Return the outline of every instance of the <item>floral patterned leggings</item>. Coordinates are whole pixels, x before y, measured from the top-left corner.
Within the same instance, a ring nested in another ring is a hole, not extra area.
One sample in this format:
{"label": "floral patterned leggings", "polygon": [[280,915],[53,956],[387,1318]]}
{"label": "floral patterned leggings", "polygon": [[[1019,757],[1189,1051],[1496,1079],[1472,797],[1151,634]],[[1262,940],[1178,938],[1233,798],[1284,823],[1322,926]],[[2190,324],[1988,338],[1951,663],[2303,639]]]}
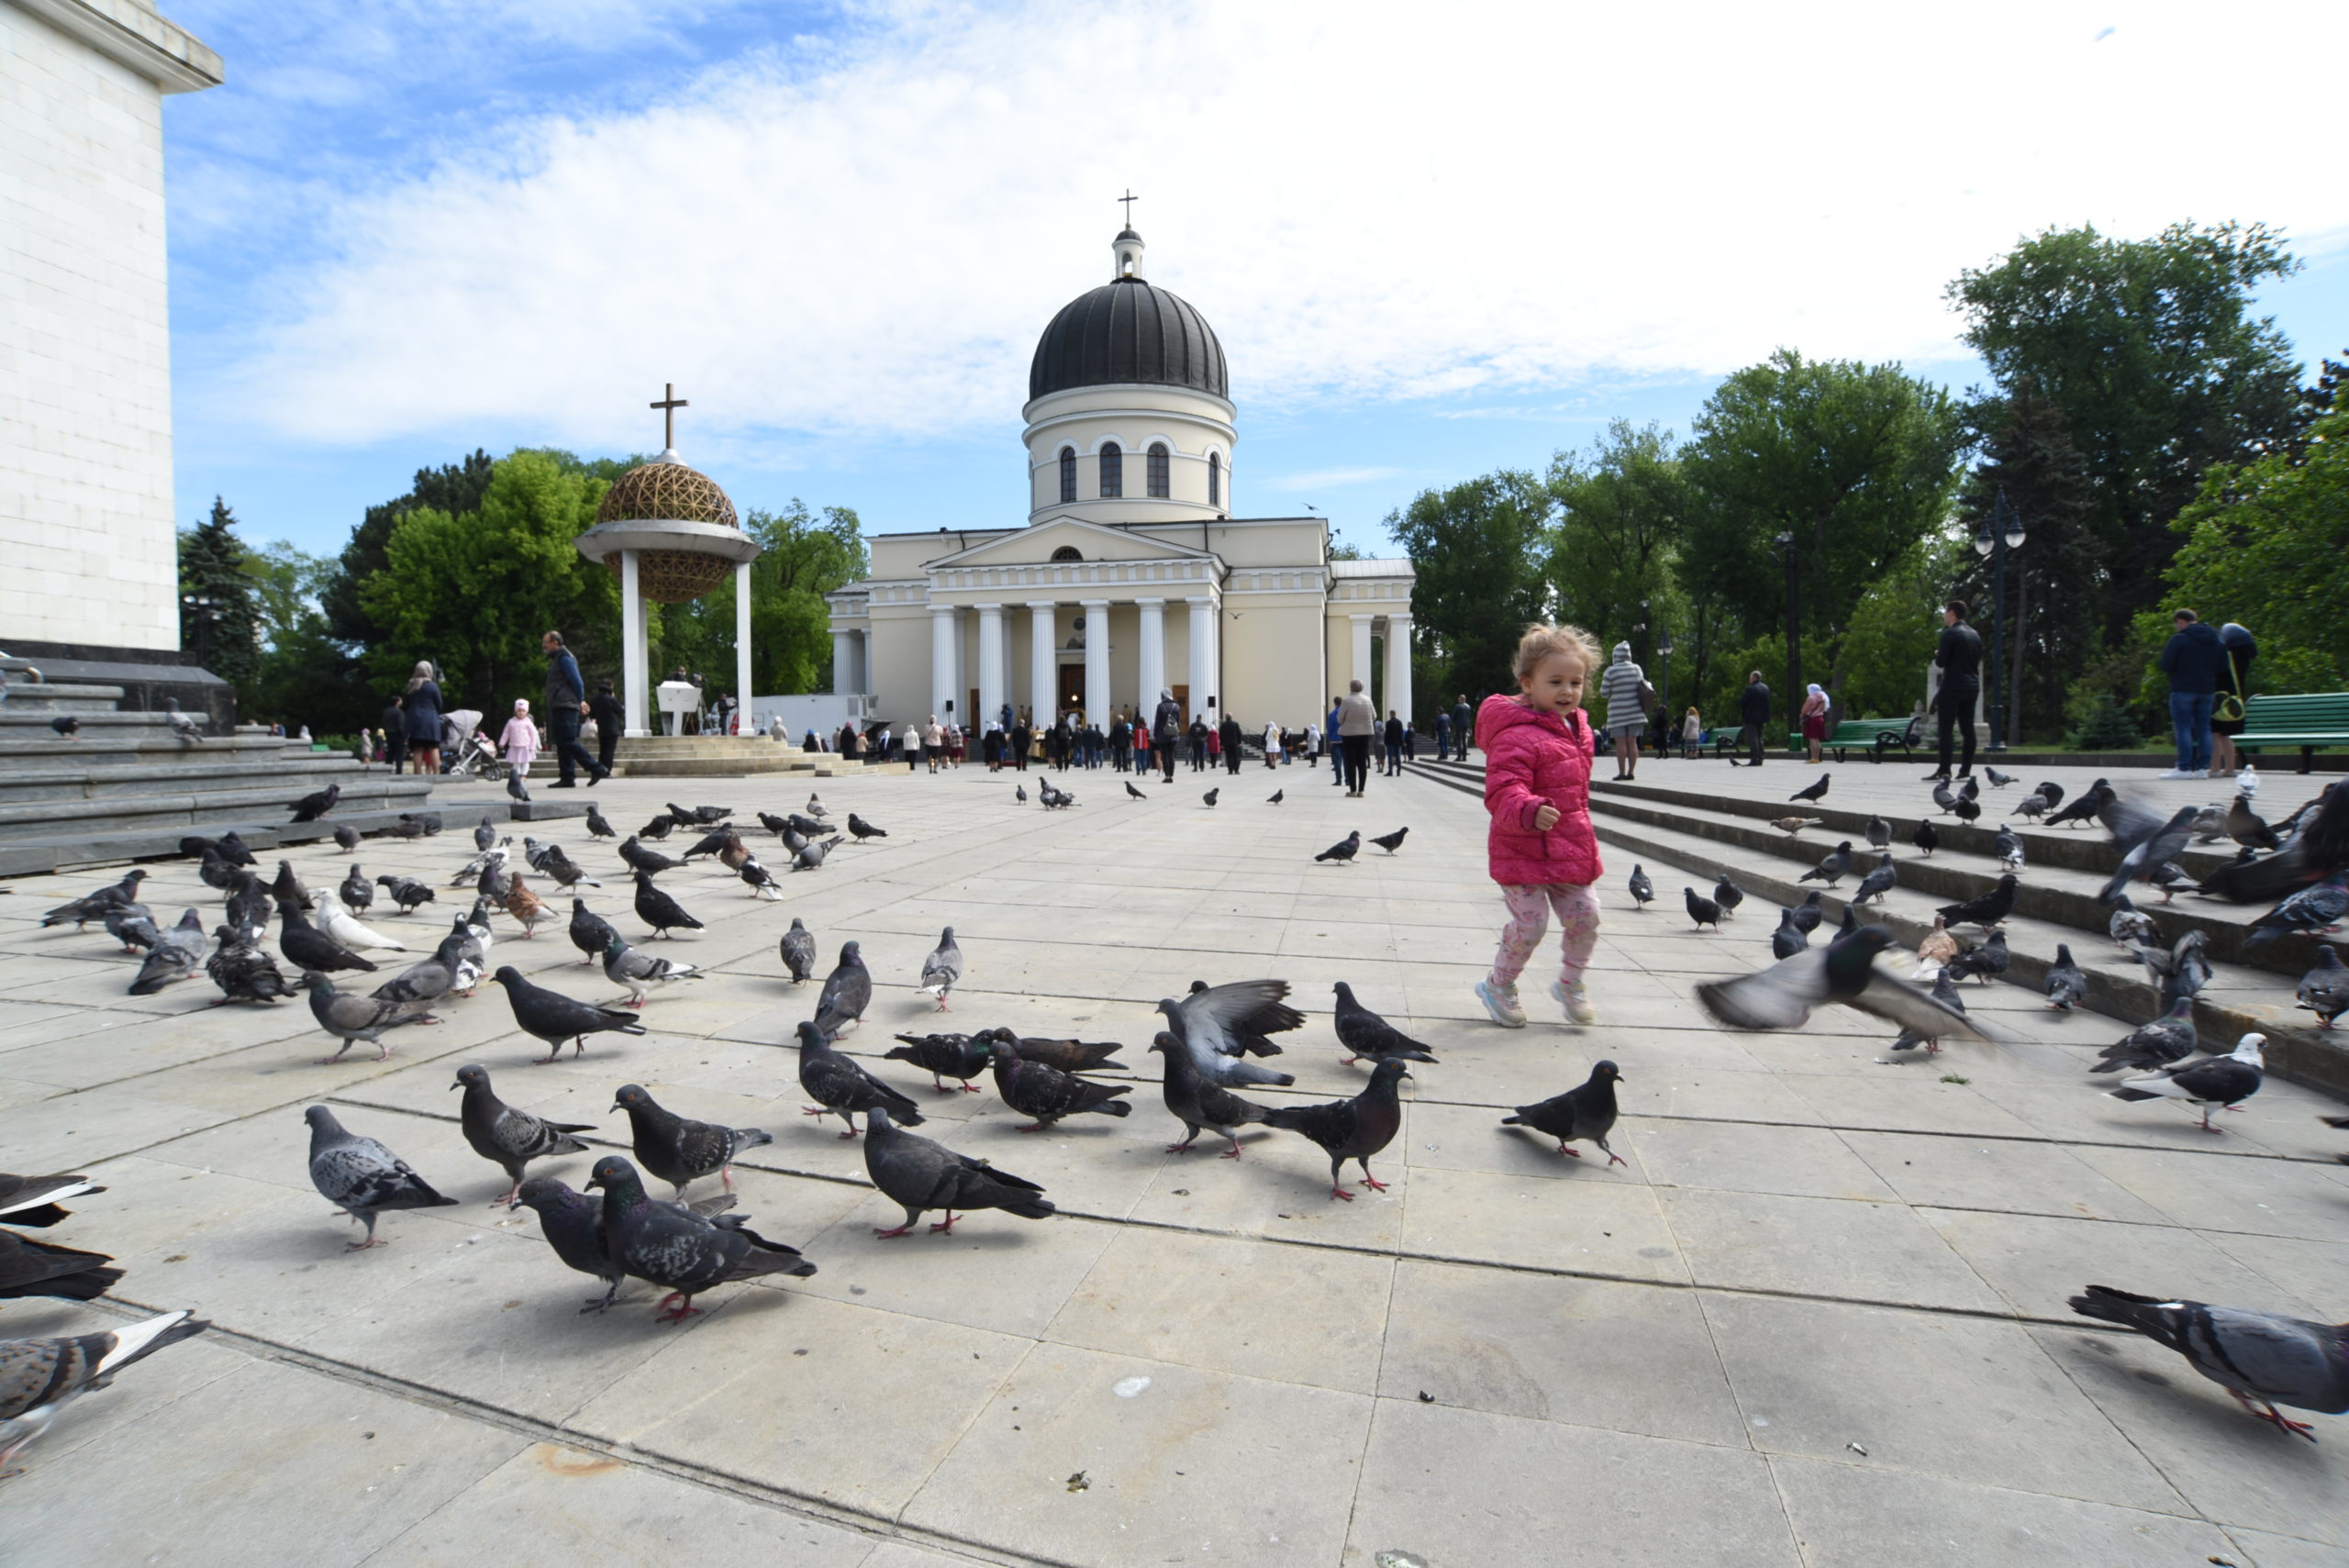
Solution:
{"label": "floral patterned leggings", "polygon": [[1555,910],[1561,931],[1561,979],[1569,986],[1579,981],[1594,951],[1600,921],[1600,902],[1589,884],[1501,885],[1510,919],[1503,930],[1490,976],[1495,985],[1513,986],[1545,932],[1550,910]]}

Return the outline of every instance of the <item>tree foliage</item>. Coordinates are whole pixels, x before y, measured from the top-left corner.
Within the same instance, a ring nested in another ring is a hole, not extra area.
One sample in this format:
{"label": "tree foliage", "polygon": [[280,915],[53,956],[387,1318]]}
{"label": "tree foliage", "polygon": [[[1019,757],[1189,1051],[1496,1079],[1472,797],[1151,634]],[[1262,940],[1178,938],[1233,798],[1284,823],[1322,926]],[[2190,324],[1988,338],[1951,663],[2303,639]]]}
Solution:
{"label": "tree foliage", "polygon": [[452,517],[477,512],[491,478],[494,463],[485,450],[478,449],[457,463],[417,470],[410,491],[399,498],[367,508],[332,570],[322,582],[317,597],[332,635],[347,643],[371,645],[383,632],[360,604],[360,585],[386,565],[389,539],[401,518],[417,510],[432,509]]}
{"label": "tree foliage", "polygon": [[252,584],[244,572],[245,547],[235,533],[236,518],[223,499],[217,495],[205,521],[178,534],[178,572],[182,648],[238,691],[240,704],[248,700],[260,655]]}
{"label": "tree foliage", "polygon": [[[1616,419],[1586,454],[1556,453],[1545,484],[1557,507],[1557,521],[1549,537],[1543,572],[1560,617],[1619,636],[1643,620],[1653,636],[1657,611],[1671,592],[1671,565],[1687,520],[1695,509],[1691,485],[1677,459],[1672,436],[1653,424],[1636,429],[1626,420]],[[1635,642],[1635,653],[1646,660],[1647,642]]]}
{"label": "tree foliage", "polygon": [[[830,612],[823,595],[867,575],[869,568],[858,516],[850,508],[832,506],[815,514],[796,497],[781,513],[753,508],[742,518],[743,528],[765,548],[751,568],[752,670],[754,695],[794,695],[830,688]],[[735,683],[736,587],[731,575],[717,590],[687,605],[662,606],[650,666],[657,673],[681,665],[709,677],[712,691],[730,690]]]}
{"label": "tree foliage", "polygon": [[1428,489],[1386,519],[1386,530],[1415,563],[1417,579],[1412,596],[1415,692],[1482,694],[1515,688],[1510,671],[1516,643],[1527,624],[1542,617],[1550,599],[1541,571],[1550,543],[1545,530],[1553,503],[1542,484],[1529,472],[1502,471],[1438,491]]}

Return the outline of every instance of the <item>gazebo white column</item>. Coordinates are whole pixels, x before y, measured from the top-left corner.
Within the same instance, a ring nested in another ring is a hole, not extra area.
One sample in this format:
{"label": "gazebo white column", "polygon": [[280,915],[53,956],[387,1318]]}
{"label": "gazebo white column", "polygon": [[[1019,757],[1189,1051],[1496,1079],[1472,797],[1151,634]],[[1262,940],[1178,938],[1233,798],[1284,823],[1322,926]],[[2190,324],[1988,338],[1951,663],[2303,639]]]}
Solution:
{"label": "gazebo white column", "polygon": [[945,706],[952,696],[956,677],[956,658],[953,639],[956,629],[954,609],[952,606],[936,605],[930,606],[931,620],[931,672],[930,713],[943,721],[946,711]]}
{"label": "gazebo white column", "polygon": [[737,676],[735,694],[738,732],[746,735],[751,732],[751,702],[752,693],[751,564],[746,562],[737,566],[735,574],[736,604],[736,656]]}
{"label": "gazebo white column", "polygon": [[855,684],[855,668],[857,634],[852,629],[837,628],[832,631],[833,651],[832,693],[836,695],[851,694],[860,689]]}
{"label": "gazebo white column", "polygon": [[1085,617],[1085,710],[1088,720],[1102,725],[1106,730],[1110,711],[1108,617],[1109,600],[1104,599],[1079,600]]}
{"label": "gazebo white column", "polygon": [[968,717],[967,728],[980,730],[996,717],[1005,698],[1005,645],[1002,605],[979,605],[978,651],[980,690],[979,711]]}
{"label": "gazebo white column", "polygon": [[1370,691],[1373,676],[1373,654],[1372,646],[1374,616],[1367,614],[1354,614],[1350,617],[1352,631],[1352,657],[1351,678],[1362,681],[1366,694]]}
{"label": "gazebo white column", "polygon": [[625,734],[632,738],[649,735],[650,690],[647,667],[648,654],[640,576],[639,552],[633,549],[621,551],[621,586],[623,619],[623,660],[622,673],[625,705]]}
{"label": "gazebo white column", "polygon": [[1141,598],[1136,601],[1140,614],[1138,660],[1139,697],[1136,710],[1146,721],[1154,712],[1161,690],[1168,685],[1164,655],[1164,602],[1163,598]]}
{"label": "gazebo white column", "polygon": [[[1216,617],[1215,606],[1209,597],[1196,597],[1186,600],[1189,610],[1188,641],[1189,707],[1194,717],[1208,715],[1209,703],[1217,695],[1213,640]],[[1219,706],[1216,712],[1217,722],[1221,721]]]}
{"label": "gazebo white column", "polygon": [[1039,727],[1049,724],[1057,705],[1057,651],[1055,645],[1056,604],[1050,602],[1027,602],[1031,615],[1031,650],[1030,699],[1029,704],[1032,722]]}
{"label": "gazebo white column", "polygon": [[1412,617],[1408,616],[1389,616],[1386,644],[1386,673],[1385,680],[1386,706],[1397,713],[1408,728],[1412,724],[1413,715],[1410,645]]}

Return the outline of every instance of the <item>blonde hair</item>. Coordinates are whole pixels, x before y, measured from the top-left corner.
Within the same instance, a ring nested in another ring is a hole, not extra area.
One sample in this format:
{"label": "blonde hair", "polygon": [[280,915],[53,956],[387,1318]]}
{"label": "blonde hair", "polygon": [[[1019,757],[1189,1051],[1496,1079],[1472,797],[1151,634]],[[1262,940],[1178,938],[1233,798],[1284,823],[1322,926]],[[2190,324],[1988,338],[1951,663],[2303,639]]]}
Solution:
{"label": "blonde hair", "polygon": [[1573,625],[1531,624],[1520,640],[1514,661],[1513,674],[1522,684],[1548,656],[1563,653],[1574,655],[1584,662],[1586,679],[1602,662],[1600,645],[1589,632]]}

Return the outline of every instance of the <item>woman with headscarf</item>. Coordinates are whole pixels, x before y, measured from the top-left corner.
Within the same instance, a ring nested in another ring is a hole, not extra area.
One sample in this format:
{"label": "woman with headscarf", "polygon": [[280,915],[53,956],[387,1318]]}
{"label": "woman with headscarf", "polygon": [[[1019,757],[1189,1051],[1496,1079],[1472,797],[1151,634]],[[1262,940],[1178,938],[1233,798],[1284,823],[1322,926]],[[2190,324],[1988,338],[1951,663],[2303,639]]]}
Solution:
{"label": "woman with headscarf", "polygon": [[2213,738],[2211,776],[2235,773],[2242,762],[2232,738],[2245,728],[2243,705],[2249,696],[2248,672],[2257,652],[2255,640],[2246,628],[2231,621],[2221,628],[2220,639],[2224,656],[2220,670],[2210,728]]}
{"label": "woman with headscarf", "polygon": [[436,775],[440,773],[443,695],[434,678],[431,663],[420,661],[416,664],[401,701],[408,746],[418,773]]}
{"label": "woman with headscarf", "polygon": [[1642,690],[1646,684],[1643,670],[1632,660],[1631,646],[1625,640],[1615,645],[1599,692],[1605,704],[1607,717],[1606,731],[1611,740],[1619,770],[1615,777],[1619,782],[1635,777],[1640,736],[1650,721],[1643,706]]}
{"label": "woman with headscarf", "polygon": [[1814,683],[1808,685],[1806,697],[1799,712],[1800,729],[1808,750],[1808,761],[1812,763],[1821,763],[1823,742],[1826,736],[1829,699],[1821,685]]}

